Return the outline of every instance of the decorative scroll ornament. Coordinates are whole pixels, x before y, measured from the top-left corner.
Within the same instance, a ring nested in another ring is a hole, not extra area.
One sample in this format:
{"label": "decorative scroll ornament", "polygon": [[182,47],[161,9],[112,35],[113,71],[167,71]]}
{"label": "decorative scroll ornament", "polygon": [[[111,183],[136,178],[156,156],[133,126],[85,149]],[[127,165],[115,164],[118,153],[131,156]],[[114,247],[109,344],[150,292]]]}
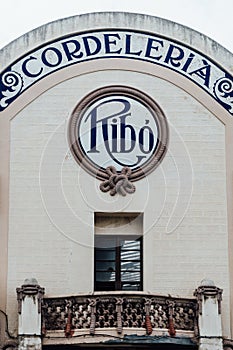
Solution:
{"label": "decorative scroll ornament", "polygon": [[[4,73],[1,78],[1,85],[3,85],[3,87],[1,93],[3,97],[0,100],[0,107],[4,108],[7,107],[10,102],[10,100],[16,97],[20,92],[23,86],[23,80],[20,74],[13,71],[9,71],[5,73]],[[8,88],[5,91],[4,88]]]}
{"label": "decorative scroll ornament", "polygon": [[118,193],[123,196],[126,196],[127,193],[133,193],[136,191],[136,187],[129,181],[129,178],[131,174],[131,169],[128,167],[123,167],[120,174],[118,174],[115,167],[111,166],[106,168],[106,173],[108,174],[109,178],[109,179],[105,181],[100,184],[100,189],[102,192],[106,192],[110,191],[110,195],[113,196],[117,193]]}
{"label": "decorative scroll ornament", "polygon": [[216,82],[214,86],[214,91],[215,95],[217,98],[219,100],[230,108],[228,108],[230,113],[233,113],[233,81],[230,79],[226,77],[223,77],[216,81]]}

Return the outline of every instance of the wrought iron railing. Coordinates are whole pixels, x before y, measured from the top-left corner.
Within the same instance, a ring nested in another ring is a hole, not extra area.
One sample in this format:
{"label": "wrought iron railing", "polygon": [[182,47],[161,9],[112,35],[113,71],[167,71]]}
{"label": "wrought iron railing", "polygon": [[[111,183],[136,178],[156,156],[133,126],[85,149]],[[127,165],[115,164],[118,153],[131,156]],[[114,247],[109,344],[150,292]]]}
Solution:
{"label": "wrought iron railing", "polygon": [[119,335],[126,329],[143,329],[147,335],[151,335],[154,329],[166,329],[171,336],[175,336],[177,331],[190,331],[197,335],[197,303],[195,299],[184,299],[143,294],[107,294],[94,294],[96,295],[45,298],[43,302],[42,323],[43,331],[44,335],[51,331],[64,331],[64,336],[71,337],[77,330],[88,330],[89,334],[94,335],[96,331],[100,329],[103,331],[111,328],[116,330]]}

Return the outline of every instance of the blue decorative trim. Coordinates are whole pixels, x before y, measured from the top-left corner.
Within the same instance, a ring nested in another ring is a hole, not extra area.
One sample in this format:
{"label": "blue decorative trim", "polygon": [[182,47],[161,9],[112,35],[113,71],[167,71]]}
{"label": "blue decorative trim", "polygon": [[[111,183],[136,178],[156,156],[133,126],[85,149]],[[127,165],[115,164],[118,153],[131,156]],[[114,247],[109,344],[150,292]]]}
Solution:
{"label": "blue decorative trim", "polygon": [[0,112],[4,110],[25,91],[33,85],[45,77],[59,70],[75,64],[89,61],[109,58],[113,59],[118,58],[142,61],[168,68],[184,76],[204,90],[210,95],[233,116],[233,77],[219,65],[208,57],[184,44],[168,38],[150,33],[139,31],[119,29],[105,30],[98,30],[74,34],[45,44],[26,54],[13,63],[2,72],[0,76]]}

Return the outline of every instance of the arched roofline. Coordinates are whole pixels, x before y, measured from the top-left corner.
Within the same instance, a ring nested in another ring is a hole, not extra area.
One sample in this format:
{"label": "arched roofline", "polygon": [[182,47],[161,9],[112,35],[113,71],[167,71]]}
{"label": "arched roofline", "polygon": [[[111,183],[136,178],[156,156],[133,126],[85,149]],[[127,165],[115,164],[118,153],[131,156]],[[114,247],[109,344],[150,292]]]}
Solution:
{"label": "arched roofline", "polygon": [[14,40],[0,50],[0,54],[1,70],[3,70],[12,62],[27,52],[33,50],[42,45],[46,42],[53,41],[61,37],[74,34],[78,32],[92,29],[115,28],[117,27],[116,23],[120,23],[120,26],[130,29],[137,29],[141,31],[151,31],[152,25],[154,33],[182,42],[191,47],[206,55],[232,73],[233,71],[233,54],[217,42],[205,35],[195,30],[181,24],[162,18],[150,15],[127,12],[95,12],[72,16],[56,20],[40,26],[28,32]]}
{"label": "arched roofline", "polygon": [[[22,36],[1,50],[0,54],[3,69],[0,76],[0,113],[4,110],[34,84],[48,75],[73,64],[106,58],[116,58],[120,55],[125,59],[142,60],[177,72],[189,79],[200,87],[229,112],[229,116],[233,117],[233,77],[231,72],[233,65],[233,55],[208,37],[189,28],[171,21],[147,15],[119,12],[101,12],[70,17],[46,24]],[[141,35],[140,44],[137,48],[138,39],[137,35]],[[97,47],[98,51],[93,50],[93,45]],[[106,35],[109,36],[106,43]],[[52,59],[47,57],[52,55]]]}

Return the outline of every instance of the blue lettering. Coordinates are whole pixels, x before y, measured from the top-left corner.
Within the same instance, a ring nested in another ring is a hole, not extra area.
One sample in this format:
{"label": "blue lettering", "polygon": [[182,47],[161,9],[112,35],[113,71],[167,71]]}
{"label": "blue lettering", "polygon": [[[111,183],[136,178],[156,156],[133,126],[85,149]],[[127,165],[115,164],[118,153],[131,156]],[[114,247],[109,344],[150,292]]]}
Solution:
{"label": "blue lettering", "polygon": [[112,126],[112,153],[116,153],[118,152],[117,149],[117,143],[118,131],[117,133],[118,128],[117,124],[116,123],[117,123],[117,119],[115,117],[112,121],[112,123],[115,123],[110,126]]}
{"label": "blue lettering", "polygon": [[[42,53],[41,57],[42,61],[46,66],[51,67],[55,67],[59,65],[62,61],[62,55],[60,51],[56,48],[50,47],[46,49],[42,52]],[[57,60],[56,62],[49,62],[48,60],[47,53],[48,53],[51,52],[55,53]]]}
{"label": "blue lettering", "polygon": [[40,68],[39,72],[37,73],[35,73],[29,72],[27,65],[28,62],[32,60],[37,60],[37,58],[32,56],[31,56],[25,60],[22,65],[22,70],[25,75],[32,78],[39,76],[42,73],[43,69],[44,68]]}
{"label": "blue lettering", "polygon": [[[154,136],[151,128],[147,125],[140,129],[139,136],[139,146],[142,153],[147,154],[151,152],[154,146]],[[145,150],[144,141],[145,143],[145,132],[147,129],[148,136],[148,140],[147,144],[148,148],[149,149]],[[146,120],[146,124],[150,123],[149,122],[149,120]]]}
{"label": "blue lettering", "polygon": [[[83,38],[83,41],[86,53],[86,56],[92,56],[100,52],[101,48],[101,43],[99,39],[97,37],[93,36],[88,36]],[[91,50],[91,45],[95,45],[94,49]]]}
{"label": "blue lettering", "polygon": [[[131,115],[131,113],[129,114],[127,114],[120,117],[121,121],[120,136],[120,152],[123,153],[129,153],[135,148],[136,136],[135,130],[132,125],[128,124],[128,126],[125,122],[125,120],[127,116]],[[130,149],[126,149],[126,130],[127,128],[130,132],[130,137],[127,136],[127,140],[129,141],[129,139],[131,144],[129,148]],[[128,107],[130,108],[130,105],[128,101],[124,101],[129,105]]]}
{"label": "blue lettering", "polygon": [[[82,57],[83,55],[83,53],[78,51],[80,51],[80,43],[76,40],[69,40],[69,41],[62,43],[63,48],[69,62],[70,61],[74,59],[78,59]],[[71,45],[73,46],[73,50],[71,50]]]}
{"label": "blue lettering", "polygon": [[116,40],[114,40],[110,41],[110,37],[114,38],[121,39],[119,34],[104,34],[105,46],[106,54],[112,53],[113,54],[115,53],[120,54],[122,50],[122,48],[121,48],[116,51],[111,51],[111,47],[109,46],[114,45],[115,47],[116,43]]}
{"label": "blue lettering", "polygon": [[194,75],[194,74],[198,76],[199,77],[204,80],[204,85],[205,85],[209,88],[210,77],[211,71],[211,67],[206,60],[202,60],[202,62],[206,65],[202,67],[191,72],[189,72],[190,75]]}
{"label": "blue lettering", "polygon": [[[97,134],[98,130],[97,127],[100,122],[101,127],[102,135],[105,147],[107,152],[112,159],[118,164],[122,166],[128,165],[121,162],[112,155],[118,153],[128,153],[132,152],[135,147],[136,143],[136,132],[133,126],[126,122],[127,117],[131,116],[130,108],[131,108],[130,102],[124,99],[120,98],[115,99],[111,99],[107,101],[102,102],[95,106],[87,116],[84,121],[86,123],[90,119],[91,126],[90,135],[90,148],[88,153],[99,153],[97,146],[97,138],[99,142]],[[154,145],[154,137],[151,128],[146,126],[139,134],[139,140],[142,144],[140,148],[144,154],[149,153],[152,149]],[[112,102],[116,102],[122,104],[122,107],[120,111],[111,115],[98,119],[98,109],[103,105]],[[144,130],[146,127],[149,131],[149,140],[147,143],[149,148],[148,150],[144,148],[144,143],[145,139]],[[136,156],[137,161],[129,166],[134,166],[138,165],[145,156]],[[118,117],[120,121],[118,129],[117,118]],[[109,120],[112,119],[112,124],[109,125]],[[119,150],[117,149],[118,145],[119,140]],[[111,134],[111,140],[109,137]],[[109,131],[111,132],[109,136]]]}
{"label": "blue lettering", "polygon": [[183,71],[186,72],[187,72],[187,70],[192,62],[195,56],[193,53],[190,53],[189,56],[184,65],[182,68]]}
{"label": "blue lettering", "polygon": [[[184,51],[180,48],[174,45],[170,44],[167,54],[164,61],[165,63],[169,64],[169,61],[173,67],[178,67],[182,64],[181,63],[176,61],[180,61],[184,56]],[[173,52],[175,55],[173,56],[172,57]],[[175,53],[175,49],[176,50],[176,54]]]}
{"label": "blue lettering", "polygon": [[[148,38],[147,46],[146,50],[145,57],[152,58],[158,60],[160,60],[162,57],[162,55],[158,56],[153,56],[151,51],[154,50],[157,52],[161,46],[162,48],[163,46],[163,42],[162,40],[158,40],[150,38]],[[156,42],[156,46],[153,46],[154,42],[155,44]],[[159,45],[157,45],[158,42]]]}
{"label": "blue lettering", "polygon": [[141,50],[137,52],[132,52],[131,49],[131,39],[132,35],[128,34],[126,34],[126,46],[125,53],[128,54],[140,56],[142,52],[142,50]]}

